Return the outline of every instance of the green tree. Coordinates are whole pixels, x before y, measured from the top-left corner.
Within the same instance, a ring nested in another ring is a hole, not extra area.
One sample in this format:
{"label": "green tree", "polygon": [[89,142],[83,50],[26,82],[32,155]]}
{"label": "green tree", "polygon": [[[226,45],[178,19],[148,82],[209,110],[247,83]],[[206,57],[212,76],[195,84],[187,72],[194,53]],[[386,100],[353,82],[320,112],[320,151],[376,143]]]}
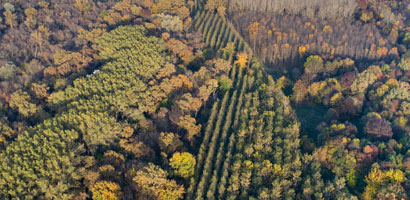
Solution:
{"label": "green tree", "polygon": [[2,117],[1,119],[0,117],[0,144],[4,145],[8,143],[7,139],[14,138],[17,131],[9,126],[9,122],[6,117]]}
{"label": "green tree", "polygon": [[308,73],[317,73],[323,71],[323,66],[324,66],[322,58],[319,56],[313,55],[308,57],[304,64],[305,72]]}
{"label": "green tree", "polygon": [[22,115],[24,117],[31,117],[38,113],[41,109],[40,107],[35,104],[30,102],[29,100],[31,99],[30,95],[28,93],[21,90],[18,90],[11,95],[10,102],[9,104],[11,108],[17,110],[21,116]]}
{"label": "green tree", "polygon": [[233,83],[232,80],[227,77],[227,76],[224,75],[222,76],[218,79],[218,84],[220,89],[225,92],[229,90],[233,87]]}
{"label": "green tree", "polygon": [[170,158],[170,166],[171,166],[173,170],[173,174],[174,174],[183,178],[187,179],[191,177],[194,173],[195,165],[196,165],[196,161],[195,157],[191,154],[187,152],[179,153],[181,152],[177,152],[173,154],[172,158]]}
{"label": "green tree", "polygon": [[17,70],[17,68],[13,62],[8,62],[4,65],[0,66],[0,80],[8,81],[9,80],[14,78],[16,74]]}
{"label": "green tree", "polygon": [[410,71],[410,51],[402,55],[401,60],[398,66],[403,70],[406,71]]}
{"label": "green tree", "polygon": [[[76,145],[75,142],[78,138],[79,134],[75,131],[61,129],[61,123],[57,120],[46,120],[43,124],[22,133],[0,154],[0,158],[3,162],[0,166],[0,199],[34,199],[38,198],[43,199],[73,199],[76,192],[75,186],[80,185],[81,173],[81,168],[79,165],[82,159],[76,155],[76,152],[81,152],[81,146]],[[21,155],[17,158],[14,156]]]}
{"label": "green tree", "polygon": [[[94,153],[101,147],[112,145],[114,141],[128,153],[138,156],[151,153],[149,148],[136,138],[130,136],[134,133],[132,129],[123,134],[124,124],[117,121],[119,114],[130,110],[137,114],[140,124],[145,124],[144,112],[155,110],[163,98],[177,87],[170,87],[170,80],[166,79],[154,87],[148,87],[146,82],[153,79],[165,62],[165,45],[159,38],[147,36],[146,30],[141,26],[122,26],[104,34],[96,40],[94,47],[99,53],[98,57],[106,63],[93,75],[76,79],[73,84],[64,90],[53,93],[47,98],[50,108],[54,108],[55,113],[54,117],[46,120],[39,124],[24,131],[0,153],[0,158],[3,162],[0,166],[0,199],[73,199],[86,192],[82,184],[84,177],[85,167],[89,165],[84,157]],[[31,102],[29,94],[20,90],[13,94],[10,100],[10,107],[18,111],[21,115],[30,117],[41,109]],[[159,196],[163,199],[177,199],[182,197],[183,187],[166,179],[167,174],[162,174],[156,182],[163,185]],[[113,166],[105,165],[100,168],[102,175],[111,173]],[[45,87],[33,88],[34,95],[44,96]]]}
{"label": "green tree", "polygon": [[118,123],[116,119],[105,112],[78,112],[71,109],[67,114],[61,115],[60,119],[60,123],[64,124],[68,128],[73,129],[77,131],[82,135],[82,139],[88,150],[94,153],[100,145],[106,145],[113,144],[114,140],[118,138],[121,132],[122,128],[122,124]]}

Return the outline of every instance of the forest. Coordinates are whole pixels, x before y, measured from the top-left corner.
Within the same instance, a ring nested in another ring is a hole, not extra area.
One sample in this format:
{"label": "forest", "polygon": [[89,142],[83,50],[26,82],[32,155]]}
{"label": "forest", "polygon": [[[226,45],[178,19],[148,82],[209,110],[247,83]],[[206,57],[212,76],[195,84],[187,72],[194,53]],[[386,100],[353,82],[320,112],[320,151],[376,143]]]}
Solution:
{"label": "forest", "polygon": [[31,200],[179,200],[225,199],[264,200],[290,199],[305,200],[333,199],[338,200],[410,200],[410,0],[100,0],[0,0],[0,161],[0,199]]}

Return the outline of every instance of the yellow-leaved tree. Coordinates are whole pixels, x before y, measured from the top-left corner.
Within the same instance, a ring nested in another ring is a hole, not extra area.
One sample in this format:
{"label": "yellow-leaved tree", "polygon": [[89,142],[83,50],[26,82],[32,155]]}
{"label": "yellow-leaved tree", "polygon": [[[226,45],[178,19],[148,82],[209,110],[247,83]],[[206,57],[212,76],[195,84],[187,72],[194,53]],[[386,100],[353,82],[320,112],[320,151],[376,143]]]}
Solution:
{"label": "yellow-leaved tree", "polygon": [[194,171],[196,163],[195,157],[191,154],[187,152],[179,153],[181,152],[175,152],[170,160],[170,166],[172,167],[174,175],[179,176],[186,179],[190,178],[194,173]]}
{"label": "yellow-leaved tree", "polygon": [[117,183],[108,181],[100,181],[96,183],[90,188],[90,189],[92,193],[92,199],[95,200],[116,200],[121,199],[121,189],[119,185]]}
{"label": "yellow-leaved tree", "polygon": [[236,59],[235,64],[237,64],[241,67],[245,67],[248,61],[248,55],[246,53],[242,52],[243,53],[237,53],[237,61]]}

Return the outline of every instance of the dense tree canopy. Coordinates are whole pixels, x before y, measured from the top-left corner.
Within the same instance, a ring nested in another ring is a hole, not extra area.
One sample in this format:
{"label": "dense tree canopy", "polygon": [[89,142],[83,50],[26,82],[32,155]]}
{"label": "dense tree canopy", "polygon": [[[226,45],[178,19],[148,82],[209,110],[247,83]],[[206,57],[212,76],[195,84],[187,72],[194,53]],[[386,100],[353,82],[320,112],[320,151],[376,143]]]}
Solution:
{"label": "dense tree canopy", "polygon": [[0,199],[71,199],[75,200],[216,199],[351,199],[410,199],[410,1],[336,0],[118,0],[68,0],[46,1],[2,0],[0,7]]}

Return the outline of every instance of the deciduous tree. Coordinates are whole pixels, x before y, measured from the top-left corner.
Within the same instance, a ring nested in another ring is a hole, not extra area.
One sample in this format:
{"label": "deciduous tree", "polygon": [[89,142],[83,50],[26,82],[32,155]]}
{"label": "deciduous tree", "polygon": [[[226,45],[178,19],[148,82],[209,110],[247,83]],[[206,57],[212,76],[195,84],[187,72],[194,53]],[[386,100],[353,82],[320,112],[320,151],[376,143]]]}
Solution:
{"label": "deciduous tree", "polygon": [[173,154],[172,158],[170,158],[170,166],[172,167],[174,175],[179,176],[185,179],[187,179],[191,177],[194,173],[195,165],[196,165],[196,161],[195,157],[191,154],[187,152],[179,153],[181,152],[177,152]]}
{"label": "deciduous tree", "polygon": [[90,190],[92,193],[92,199],[95,200],[117,200],[121,199],[122,194],[120,186],[117,183],[108,181],[100,181],[96,183],[90,188]]}
{"label": "deciduous tree", "polygon": [[317,56],[309,56],[304,64],[305,72],[308,73],[317,73],[322,71],[323,69],[323,61],[321,57]]}
{"label": "deciduous tree", "polygon": [[174,133],[169,133],[161,132],[159,139],[159,144],[161,151],[162,151],[168,154],[172,153],[179,149],[179,148],[183,146],[183,144],[178,135]]}
{"label": "deciduous tree", "polygon": [[159,167],[151,163],[147,166],[137,172],[135,177],[133,178],[138,188],[140,188],[142,193],[145,197],[150,199],[155,198],[162,200],[175,200],[182,199],[184,191],[184,187],[178,184],[173,180],[167,180],[168,173]]}
{"label": "deciduous tree", "polygon": [[248,57],[247,53],[243,53],[243,52],[241,53],[237,53],[237,60],[234,62],[236,63],[241,67],[246,67],[246,65],[248,61]]}
{"label": "deciduous tree", "polygon": [[30,102],[31,97],[30,96],[28,93],[21,90],[14,92],[11,96],[9,105],[10,105],[11,108],[14,109],[20,113],[18,114],[20,114],[25,117],[31,117],[38,113],[41,109],[40,107],[35,104]]}
{"label": "deciduous tree", "polygon": [[196,121],[195,118],[194,118],[189,115],[184,115],[179,118],[178,126],[186,130],[187,131],[187,135],[186,133],[185,137],[188,141],[193,142],[194,137],[198,135],[200,133],[201,129],[201,125],[196,125]]}
{"label": "deciduous tree", "polygon": [[223,92],[227,92],[228,91],[233,87],[233,83],[231,79],[228,77],[224,75],[222,76],[218,79],[218,83],[219,87]]}

